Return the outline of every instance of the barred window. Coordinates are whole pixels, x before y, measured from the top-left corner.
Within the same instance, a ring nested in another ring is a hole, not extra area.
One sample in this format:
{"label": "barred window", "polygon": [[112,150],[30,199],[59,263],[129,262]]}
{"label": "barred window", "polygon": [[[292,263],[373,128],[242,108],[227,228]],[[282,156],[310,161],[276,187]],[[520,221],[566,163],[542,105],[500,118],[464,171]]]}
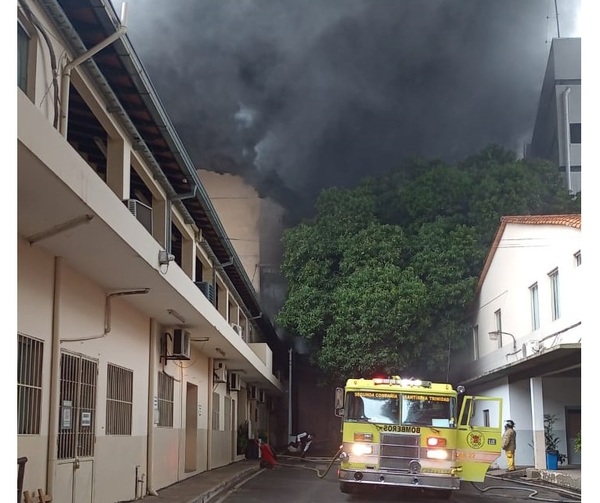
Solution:
{"label": "barred window", "polygon": [[560,318],[560,307],[559,284],[559,277],[558,268],[549,273],[550,284],[551,302],[551,310],[552,320],[554,321]]}
{"label": "barred window", "polygon": [[158,407],[159,415],[158,426],[173,427],[173,415],[174,383],[174,379],[163,372],[158,374]]}
{"label": "barred window", "polygon": [[23,335],[18,334],[18,340],[17,375],[17,406],[18,434],[40,434],[41,409],[42,381],[43,346],[43,342]]}
{"label": "barred window", "polygon": [[217,392],[213,392],[212,416],[212,429],[216,431],[220,430],[220,396]]}
{"label": "barred window", "polygon": [[536,283],[529,288],[530,292],[531,324],[532,331],[538,330],[540,327],[539,301],[538,284]]}
{"label": "barred window", "polygon": [[106,435],[131,435],[132,429],[132,411],[133,389],[133,371],[110,364],[107,365],[107,391],[106,414]]}

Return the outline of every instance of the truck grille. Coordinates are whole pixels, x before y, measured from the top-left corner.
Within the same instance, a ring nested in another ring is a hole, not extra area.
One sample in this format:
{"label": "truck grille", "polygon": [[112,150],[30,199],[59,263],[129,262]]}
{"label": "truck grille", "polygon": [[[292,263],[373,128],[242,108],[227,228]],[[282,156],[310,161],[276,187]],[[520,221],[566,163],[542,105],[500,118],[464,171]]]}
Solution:
{"label": "truck grille", "polygon": [[411,460],[419,459],[420,443],[420,436],[412,434],[390,434],[382,433],[380,439],[380,468],[384,470],[409,470],[409,464]]}

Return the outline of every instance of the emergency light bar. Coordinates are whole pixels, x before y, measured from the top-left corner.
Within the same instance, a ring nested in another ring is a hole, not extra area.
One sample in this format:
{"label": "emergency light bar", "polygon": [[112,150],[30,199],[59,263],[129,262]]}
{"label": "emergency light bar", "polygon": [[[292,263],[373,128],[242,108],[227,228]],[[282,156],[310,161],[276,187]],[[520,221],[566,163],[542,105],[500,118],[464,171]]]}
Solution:
{"label": "emergency light bar", "polygon": [[386,384],[391,385],[397,385],[409,387],[418,386],[430,388],[432,383],[429,381],[424,381],[416,379],[401,379],[398,375],[390,378],[373,378],[373,384],[378,385]]}

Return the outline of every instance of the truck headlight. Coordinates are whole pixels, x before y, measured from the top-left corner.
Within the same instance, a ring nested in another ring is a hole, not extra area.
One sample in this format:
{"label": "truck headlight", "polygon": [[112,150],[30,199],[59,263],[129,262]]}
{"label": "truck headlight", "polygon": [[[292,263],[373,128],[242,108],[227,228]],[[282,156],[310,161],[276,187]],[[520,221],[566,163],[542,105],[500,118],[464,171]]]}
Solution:
{"label": "truck headlight", "polygon": [[360,456],[365,455],[369,455],[373,453],[373,448],[371,444],[356,443],[352,445],[352,453],[355,455]]}
{"label": "truck headlight", "polygon": [[431,459],[435,459],[442,460],[448,459],[448,451],[443,449],[436,449],[434,450],[427,450],[427,458]]}

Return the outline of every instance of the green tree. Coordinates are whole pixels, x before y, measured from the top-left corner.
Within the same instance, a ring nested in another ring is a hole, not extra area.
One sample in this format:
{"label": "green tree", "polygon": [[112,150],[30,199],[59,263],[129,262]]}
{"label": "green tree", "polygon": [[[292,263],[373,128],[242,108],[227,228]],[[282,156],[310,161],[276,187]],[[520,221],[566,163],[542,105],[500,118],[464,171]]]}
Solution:
{"label": "green tree", "polygon": [[283,271],[288,284],[287,298],[275,321],[289,332],[301,337],[309,344],[311,363],[333,379],[343,376],[361,376],[376,372],[405,375],[425,374],[427,378],[444,378],[449,350],[466,344],[466,313],[473,296],[484,259],[503,215],[576,213],[580,211],[579,199],[568,194],[555,167],[545,161],[517,160],[514,154],[498,147],[490,146],[460,163],[450,164],[437,160],[412,159],[387,175],[377,178],[366,178],[354,189],[331,188],[323,191],[317,202],[315,217],[285,231]]}

